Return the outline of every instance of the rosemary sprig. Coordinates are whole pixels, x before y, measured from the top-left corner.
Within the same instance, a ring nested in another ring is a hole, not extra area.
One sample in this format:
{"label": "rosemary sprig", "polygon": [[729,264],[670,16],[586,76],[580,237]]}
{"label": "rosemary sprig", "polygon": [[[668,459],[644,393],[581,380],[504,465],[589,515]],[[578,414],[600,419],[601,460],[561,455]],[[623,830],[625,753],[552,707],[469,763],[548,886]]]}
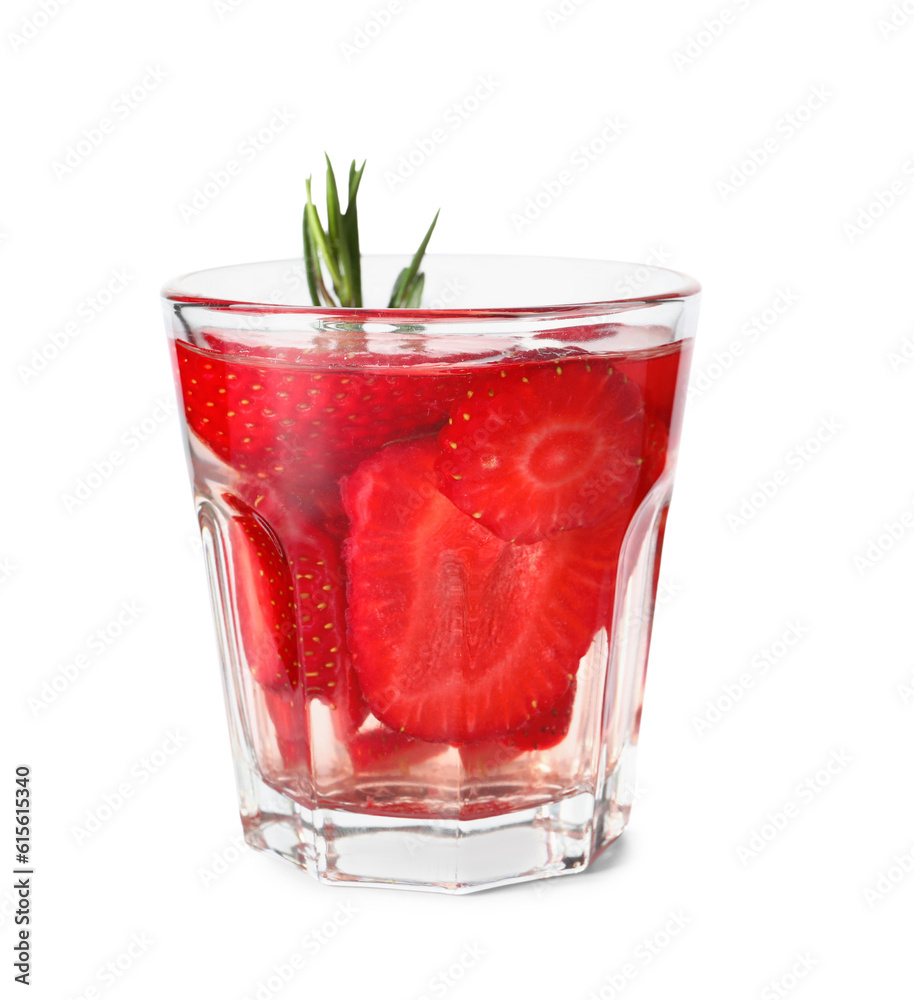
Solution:
{"label": "rosemary sprig", "polygon": [[[306,200],[302,223],[304,255],[307,279],[312,302],[316,306],[362,307],[361,270],[357,207],[357,195],[365,163],[358,170],[354,160],[349,170],[346,212],[341,211],[337,182],[329,157],[325,155],[327,166],[326,190],[327,206],[327,226],[325,230],[311,196],[311,177],[306,180]],[[437,213],[409,266],[401,270],[395,282],[388,308],[415,308],[420,305],[425,278],[419,268],[427,246],[438,219]],[[325,281],[324,268],[329,276],[332,292]]]}

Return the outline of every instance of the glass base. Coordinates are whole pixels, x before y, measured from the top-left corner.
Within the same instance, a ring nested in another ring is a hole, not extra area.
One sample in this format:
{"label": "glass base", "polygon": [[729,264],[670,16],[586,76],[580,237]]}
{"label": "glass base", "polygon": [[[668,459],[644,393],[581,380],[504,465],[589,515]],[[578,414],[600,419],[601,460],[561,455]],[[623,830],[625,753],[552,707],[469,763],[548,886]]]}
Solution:
{"label": "glass base", "polygon": [[256,807],[241,814],[245,840],[252,848],[281,856],[325,884],[363,884],[459,894],[530,880],[582,872],[625,828],[630,808],[617,797],[618,772],[606,783],[607,797],[602,802],[589,793],[572,795],[534,807],[474,820],[435,819],[377,815],[330,808],[311,809],[280,793],[254,774],[249,774],[247,804]]}

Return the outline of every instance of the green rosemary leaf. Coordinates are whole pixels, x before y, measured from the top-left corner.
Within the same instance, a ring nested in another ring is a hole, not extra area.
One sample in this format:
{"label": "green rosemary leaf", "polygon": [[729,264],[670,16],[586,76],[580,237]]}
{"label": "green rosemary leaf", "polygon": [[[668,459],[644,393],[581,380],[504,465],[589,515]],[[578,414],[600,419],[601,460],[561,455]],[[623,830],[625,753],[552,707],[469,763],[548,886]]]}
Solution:
{"label": "green rosemary leaf", "polygon": [[322,304],[318,293],[317,280],[320,265],[316,257],[308,223],[307,207],[303,212],[302,228],[304,249],[305,267],[308,285],[313,305],[318,306]]}
{"label": "green rosemary leaf", "polygon": [[403,308],[406,301],[410,298],[411,288],[416,278],[421,261],[438,219],[440,213],[440,209],[436,214],[410,265],[405,274],[401,273],[390,299],[389,308]]}
{"label": "green rosemary leaf", "polygon": [[311,196],[311,177],[306,180],[306,190],[307,198],[305,208],[305,216],[303,226],[307,231],[307,238],[310,244],[313,262],[313,268],[312,272],[320,302],[315,304],[334,306],[337,304],[325,286],[322,269],[320,263],[320,253],[326,246],[326,238]]}
{"label": "green rosemary leaf", "polygon": [[328,269],[335,288],[340,289],[343,283],[336,261],[330,251],[327,238],[320,221],[316,208],[309,199],[306,209],[308,223],[314,243]]}
{"label": "green rosemary leaf", "polygon": [[355,201],[363,172],[366,166],[367,160],[363,161],[362,167],[356,171],[355,164],[355,159],[350,166],[349,181],[349,186],[348,201],[349,205],[353,205]]}
{"label": "green rosemary leaf", "polygon": [[388,308],[397,308],[402,307],[398,304],[401,298],[405,280],[408,272],[408,268],[403,268],[399,273],[394,283]]}
{"label": "green rosemary leaf", "polygon": [[349,191],[347,209],[343,216],[343,238],[347,245],[351,270],[352,305],[356,307],[362,307],[362,299],[359,234],[358,228],[357,195],[360,182],[367,161],[363,161],[362,167],[357,170],[354,159],[350,165],[349,180]]}
{"label": "green rosemary leaf", "polygon": [[406,308],[418,308],[421,303],[421,299],[425,283],[425,277],[424,273],[419,273],[416,278],[404,304]]}
{"label": "green rosemary leaf", "polygon": [[349,247],[346,237],[335,176],[329,158],[325,152],[327,167],[327,181],[328,245],[343,283],[335,288],[341,305],[348,306],[353,305],[351,265]]}

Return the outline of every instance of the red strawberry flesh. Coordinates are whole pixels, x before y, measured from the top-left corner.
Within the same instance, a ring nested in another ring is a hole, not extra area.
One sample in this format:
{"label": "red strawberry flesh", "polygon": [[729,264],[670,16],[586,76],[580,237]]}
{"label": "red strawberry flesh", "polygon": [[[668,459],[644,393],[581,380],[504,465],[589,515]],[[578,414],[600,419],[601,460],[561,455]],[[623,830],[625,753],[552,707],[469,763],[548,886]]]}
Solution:
{"label": "red strawberry flesh", "polygon": [[595,525],[628,500],[638,480],[643,431],[643,404],[638,387],[604,360],[594,359],[511,366],[477,383],[452,405],[448,423],[438,435],[442,451],[438,464],[441,489],[457,507],[504,540],[530,544],[562,530]]}
{"label": "red strawberry flesh", "polygon": [[350,659],[345,630],[345,579],[337,543],[313,526],[301,527],[289,544],[290,558],[296,602],[304,685],[308,698],[317,697],[337,713],[334,721],[338,732],[345,738],[359,728],[368,713]]}
{"label": "red strawberry flesh", "polygon": [[502,738],[503,743],[519,752],[544,750],[554,747],[564,739],[570,727],[577,685],[573,682],[568,689],[554,705],[545,707],[514,732]]}
{"label": "red strawberry flesh", "polygon": [[290,691],[299,684],[299,655],[294,592],[291,573],[280,544],[268,525],[247,503],[232,494],[225,494],[224,499],[229,508],[236,512],[232,519],[235,528],[230,542],[240,637],[245,658],[254,677],[261,686],[273,691]]}
{"label": "red strawberry flesh", "polygon": [[382,726],[357,735],[348,742],[348,749],[354,768],[360,771],[386,769],[394,769],[402,773],[407,773],[412,765],[420,763],[444,752],[447,748],[437,744],[421,741]]}
{"label": "red strawberry flesh", "polygon": [[576,683],[572,682],[568,689],[554,705],[544,707],[512,733],[495,740],[489,740],[460,747],[461,762],[467,773],[473,776],[490,776],[498,772],[499,767],[515,759],[525,752],[546,750],[558,745],[566,736],[570,728],[576,692]]}
{"label": "red strawberry flesh", "polygon": [[449,403],[459,388],[460,380],[429,372],[389,373],[381,369],[360,371],[316,369],[285,363],[266,364],[201,349],[179,340],[175,347],[187,424],[196,437],[239,472],[315,486],[350,470],[384,443],[439,427],[445,419]]}
{"label": "red strawberry flesh", "polygon": [[242,483],[239,488],[255,510],[261,523],[267,524],[280,540],[285,554],[297,640],[296,663],[302,666],[296,670],[293,686],[301,684],[309,700],[316,697],[338,713],[335,722],[342,735],[348,736],[358,728],[367,713],[351,664],[346,637],[345,612],[345,575],[338,542],[322,529],[311,508],[297,495],[298,503],[275,489],[254,481]]}
{"label": "red strawberry flesh", "polygon": [[556,539],[528,545],[506,543],[456,508],[436,487],[437,444],[434,437],[390,446],[364,462],[344,484],[343,499],[352,527],[345,551],[349,580],[349,625],[355,665],[363,693],[375,716],[396,731],[428,741],[458,744],[505,735],[521,727],[545,704],[554,704],[567,690],[604,614],[615,571],[615,559],[594,552],[590,531],[562,532]]}

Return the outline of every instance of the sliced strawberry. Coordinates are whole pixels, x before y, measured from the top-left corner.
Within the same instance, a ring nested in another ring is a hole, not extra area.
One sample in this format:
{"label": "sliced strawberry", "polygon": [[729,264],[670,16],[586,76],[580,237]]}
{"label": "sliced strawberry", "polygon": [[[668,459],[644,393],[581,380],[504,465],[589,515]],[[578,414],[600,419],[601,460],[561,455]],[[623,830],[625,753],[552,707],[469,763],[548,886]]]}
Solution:
{"label": "sliced strawberry", "polygon": [[345,621],[345,575],[337,543],[313,525],[301,521],[288,541],[289,559],[293,580],[304,685],[308,699],[317,697],[337,713],[334,723],[341,738],[346,738],[358,729],[368,713],[352,665],[347,643]]}
{"label": "sliced strawberry", "polygon": [[236,492],[260,514],[283,539],[295,537],[301,530],[301,525],[327,535],[339,543],[348,532],[348,520],[343,510],[338,481],[329,482],[318,487],[312,487],[278,478],[268,480],[255,475],[237,478]]}
{"label": "sliced strawberry", "polygon": [[452,406],[449,421],[440,433],[440,488],[461,511],[477,520],[503,540],[532,543],[563,530],[597,524],[630,497],[638,479],[643,433],[643,407],[639,389],[604,360],[556,361],[548,364],[516,365],[478,381]]}
{"label": "sliced strawberry", "polygon": [[235,526],[230,542],[232,557],[239,631],[245,659],[254,677],[261,686],[273,691],[290,692],[299,682],[299,651],[296,622],[295,595],[290,570],[279,542],[265,521],[239,497],[227,493],[222,497],[230,508],[237,512],[232,520]]}
{"label": "sliced strawberry", "polygon": [[227,493],[222,496],[228,507],[237,512],[232,519],[234,529],[230,538],[239,632],[244,656],[254,678],[262,688],[262,696],[274,728],[275,737],[283,765],[287,768],[301,768],[309,758],[307,721],[300,687],[300,666],[294,588],[288,564],[278,540],[267,522],[241,498]]}
{"label": "sliced strawberry", "polygon": [[614,554],[597,551],[589,531],[561,532],[555,539],[528,545],[507,544],[455,507],[436,487],[437,441],[430,438],[389,446],[364,462],[343,485],[343,501],[352,526],[345,548],[348,575],[350,641],[362,691],[374,715],[392,729],[428,741],[458,744],[505,735],[519,728],[544,704],[554,704],[566,691],[605,613],[615,574]]}
{"label": "sliced strawberry", "polygon": [[537,751],[552,748],[562,741],[569,731],[576,693],[576,682],[572,682],[568,689],[553,706],[540,710],[518,729],[502,738],[502,742],[518,752]]}
{"label": "sliced strawberry", "polygon": [[463,768],[470,776],[490,776],[497,773],[501,766],[510,762],[526,752],[550,749],[560,743],[568,733],[571,722],[577,683],[573,682],[555,705],[542,709],[532,716],[515,732],[495,740],[489,740],[462,746],[459,750]]}
{"label": "sliced strawberry", "polygon": [[326,533],[339,542],[348,534],[348,521],[342,507],[342,501],[338,482],[334,482],[323,489],[311,489],[306,499],[314,513],[312,520],[317,521]]}
{"label": "sliced strawberry", "polygon": [[447,750],[444,746],[415,739],[382,726],[357,735],[349,742],[348,747],[353,766],[357,770],[395,769],[403,773],[408,773],[409,767],[421,763]]}
{"label": "sliced strawberry", "polygon": [[459,377],[419,372],[398,373],[315,370],[299,365],[257,363],[239,358],[230,358],[177,341],[176,354],[188,427],[219,457],[244,473],[313,485],[354,468],[362,459],[382,445],[442,425],[450,403],[462,385]]}
{"label": "sliced strawberry", "polygon": [[[334,722],[342,738],[347,738],[363,723],[368,711],[361,694],[348,651],[345,621],[346,581],[338,540],[325,531],[327,515],[333,512],[334,502],[329,490],[315,501],[314,491],[284,491],[255,479],[241,483],[239,490],[279,536],[287,556],[293,590],[302,682],[308,698],[316,697],[339,713]],[[339,508],[332,518],[345,518]]]}
{"label": "sliced strawberry", "polygon": [[[351,736],[368,715],[348,654],[345,630],[345,576],[337,542],[306,517],[303,511],[269,488],[256,489],[258,483],[242,482],[238,488],[244,499],[226,494],[226,500],[233,509],[247,511],[236,519],[248,543],[239,549],[236,575],[244,646],[255,677],[263,687],[286,694],[303,687],[306,700],[316,697],[340,714],[334,720],[342,739]],[[283,636],[278,647],[273,635]]]}

